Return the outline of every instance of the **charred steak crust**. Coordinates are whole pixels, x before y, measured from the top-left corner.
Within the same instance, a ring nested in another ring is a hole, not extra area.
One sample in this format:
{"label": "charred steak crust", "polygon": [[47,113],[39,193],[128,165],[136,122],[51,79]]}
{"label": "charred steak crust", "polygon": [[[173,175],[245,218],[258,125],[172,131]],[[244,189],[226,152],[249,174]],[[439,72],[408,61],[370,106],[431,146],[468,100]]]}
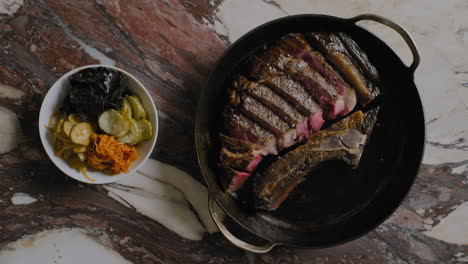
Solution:
{"label": "charred steak crust", "polygon": [[367,77],[370,81],[378,83],[380,80],[379,75],[377,70],[374,66],[370,61],[367,56],[350,36],[342,32],[338,32],[340,33],[336,33],[348,51],[359,65]]}
{"label": "charred steak crust", "polygon": [[261,147],[262,152],[264,155],[271,154],[277,154],[276,141],[275,135],[266,130],[256,123],[247,117],[231,107],[230,105],[226,105],[224,112],[224,118],[225,128],[229,135],[236,138],[248,141],[255,143]]}
{"label": "charred steak crust", "polygon": [[325,58],[318,52],[313,49],[301,34],[289,34],[284,36],[278,41],[278,45],[294,57],[306,61],[310,68],[311,68],[317,72],[330,84],[335,88],[338,94],[344,97],[344,108],[342,113],[339,114],[344,115],[353,110],[356,104],[356,95],[354,91],[331,66],[327,63]]}
{"label": "charred steak crust", "polygon": [[359,111],[324,130],[319,131],[324,122],[324,117],[330,120],[353,110],[356,104],[356,91],[359,96],[359,102],[364,106],[379,95],[378,74],[376,69],[359,47],[349,36],[343,33],[317,33],[313,32],[306,35],[289,33],[247,60],[239,75],[235,76],[228,89],[228,100],[223,113],[225,134],[220,134],[221,147],[218,165],[222,184],[228,194],[237,191],[246,180],[254,172],[265,155],[275,154],[308,138],[306,143],[285,154],[276,161],[255,174],[254,185],[257,196],[257,207],[269,210],[275,210],[295,187],[318,163],[332,159],[341,159],[354,167],[358,165],[363,149],[375,123],[378,108],[363,114]]}
{"label": "charred steak crust", "polygon": [[357,167],[363,152],[363,148],[367,141],[369,135],[363,132],[370,132],[374,126],[378,109],[365,114],[359,111],[344,119],[327,129],[314,134],[310,136],[306,143],[287,153],[271,164],[254,178],[254,187],[256,198],[256,207],[267,210],[276,210],[288,196],[291,191],[301,182],[303,178],[313,170],[318,164],[328,160],[337,159],[341,159],[353,167]]}
{"label": "charred steak crust", "polygon": [[219,166],[220,173],[218,173],[223,175],[224,176],[220,178],[220,181],[222,185],[227,193],[232,193],[239,189],[251,174],[250,173],[236,170],[229,167]]}
{"label": "charred steak crust", "polygon": [[321,110],[310,94],[306,91],[304,87],[296,81],[291,78],[288,74],[280,71],[270,64],[255,56],[249,60],[247,76],[260,83],[268,85],[270,87],[292,104],[304,115],[309,115],[321,111]]}
{"label": "charred steak crust", "polygon": [[339,95],[336,89],[332,86],[318,73],[308,66],[308,64],[302,60],[293,57],[285,51],[278,45],[274,45],[258,55],[261,59],[276,67],[278,70],[286,72],[303,85],[306,89],[320,106],[324,112],[325,116],[330,119],[334,118],[342,112],[344,107],[344,102],[342,96]]}
{"label": "charred steak crust", "polygon": [[348,51],[357,63],[360,68],[362,73],[364,74],[367,79],[367,83],[370,90],[369,92],[371,97],[371,100],[375,98],[380,95],[380,78],[377,70],[373,64],[370,61],[367,56],[350,36],[341,32],[337,34],[341,40]]}
{"label": "charred steak crust", "polygon": [[245,180],[249,177],[251,172],[254,171],[263,158],[259,145],[247,141],[231,137],[221,133],[220,135],[221,149],[218,167],[221,169],[219,173],[221,181],[227,192],[233,192],[240,188]]}
{"label": "charred steak crust", "polygon": [[242,91],[249,95],[253,97],[272,110],[276,114],[285,121],[291,126],[294,127],[297,123],[301,123],[307,118],[299,112],[289,103],[278,94],[269,87],[260,83],[253,82],[242,76],[238,76],[234,82],[234,85],[237,90]]}
{"label": "charred steak crust", "polygon": [[[365,58],[359,54],[353,56],[349,51],[347,45],[345,45],[340,37],[334,33],[313,32],[306,34],[307,39],[312,46],[324,54],[328,61],[339,71],[343,74],[344,79],[348,81],[356,91],[358,93],[359,101],[362,105],[365,105],[375,98],[379,90],[376,84],[375,84],[369,79],[360,65],[360,59],[365,65],[368,61],[367,56]],[[357,44],[349,38],[346,38],[349,45],[352,41],[353,45],[350,49],[354,52],[363,53],[360,49],[357,52]]]}

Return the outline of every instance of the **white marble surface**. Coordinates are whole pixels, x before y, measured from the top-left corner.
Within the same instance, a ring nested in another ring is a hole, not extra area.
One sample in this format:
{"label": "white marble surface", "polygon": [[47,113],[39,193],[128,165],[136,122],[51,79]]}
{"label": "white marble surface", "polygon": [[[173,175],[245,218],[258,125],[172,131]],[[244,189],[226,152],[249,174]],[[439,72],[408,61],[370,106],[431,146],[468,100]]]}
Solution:
{"label": "white marble surface", "polygon": [[48,230],[29,236],[24,237],[17,241],[8,244],[0,250],[0,263],[5,264],[25,264],[29,263],[46,264],[72,264],[95,263],[130,264],[130,262],[111,249],[111,245],[107,244],[106,238],[95,234],[90,234],[84,230],[77,228],[72,229],[66,229]]}
{"label": "white marble surface", "polygon": [[109,192],[109,196],[123,204],[134,208],[139,212],[153,219],[174,232],[185,238],[193,240],[198,240],[202,239],[205,232],[212,233],[219,231],[212,219],[208,210],[208,193],[207,188],[186,173],[174,167],[153,159],[149,159],[137,172],[121,181],[104,186]]}
{"label": "white marble surface", "polygon": [[23,5],[23,0],[0,0],[0,14],[12,15],[13,14]]}
{"label": "white marble surface", "polygon": [[34,197],[33,197],[26,193],[15,193],[11,198],[11,203],[15,205],[26,205],[31,204],[37,201],[38,200]]}
{"label": "white marble surface", "polygon": [[425,232],[425,234],[431,237],[450,243],[455,244],[468,245],[468,202],[463,203],[465,204],[460,205],[457,209],[452,212],[446,217],[442,219],[440,223],[434,227],[429,231]]}
{"label": "white marble surface", "polygon": [[15,113],[7,108],[0,106],[0,124],[1,122],[0,131],[0,154],[3,153],[8,152],[12,150],[21,142],[22,138],[22,133],[19,121]]}

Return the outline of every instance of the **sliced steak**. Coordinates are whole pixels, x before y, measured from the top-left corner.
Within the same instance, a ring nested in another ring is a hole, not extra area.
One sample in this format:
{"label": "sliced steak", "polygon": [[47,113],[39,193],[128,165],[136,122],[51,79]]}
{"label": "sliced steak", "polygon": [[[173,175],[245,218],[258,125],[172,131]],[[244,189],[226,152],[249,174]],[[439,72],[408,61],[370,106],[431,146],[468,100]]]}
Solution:
{"label": "sliced steak", "polygon": [[344,97],[344,111],[340,114],[344,115],[353,110],[356,104],[356,96],[354,91],[330,65],[326,61],[324,57],[318,52],[313,49],[301,34],[289,34],[282,37],[278,43],[282,48],[294,57],[298,59],[301,59],[306,62],[312,69],[316,71],[329,83],[334,86],[338,93]]}
{"label": "sliced steak", "polygon": [[237,170],[251,172],[256,168],[263,158],[263,157],[260,153],[256,144],[246,141],[230,137],[220,133],[221,146],[220,165],[224,167],[229,167]]}
{"label": "sliced steak", "polygon": [[263,156],[259,155],[254,155],[251,153],[238,153],[230,151],[222,147],[220,157],[220,162],[223,166],[232,168],[238,170],[242,171],[251,172],[256,168],[263,158]]}
{"label": "sliced steak", "polygon": [[348,51],[354,59],[354,61],[358,63],[360,67],[361,72],[363,72],[367,79],[367,83],[370,91],[369,91],[371,99],[377,97],[380,93],[379,85],[380,79],[377,69],[375,67],[370,61],[365,53],[361,49],[355,41],[348,35],[341,32],[337,34],[341,40]]}
{"label": "sliced steak", "polygon": [[[366,76],[370,81],[378,83],[380,79],[378,72],[374,65],[372,64],[367,56],[358,45],[350,36],[345,33],[340,32],[336,33],[342,42],[354,59],[359,65],[361,69],[362,69]],[[376,97],[380,91],[376,90],[378,91],[371,91],[371,93],[378,93],[375,95]]]}
{"label": "sliced steak", "polygon": [[244,115],[239,112],[228,105],[225,108],[224,113],[224,117],[225,128],[228,134],[233,137],[255,143],[259,146],[259,151],[261,155],[276,154],[278,153],[276,145],[276,139],[275,135],[265,129]]}
{"label": "sliced steak", "polygon": [[220,171],[219,176],[227,192],[233,192],[239,189],[247,178],[249,177],[251,172],[256,168],[263,158],[262,152],[257,144],[247,141],[227,136],[228,135],[220,134],[221,150],[219,164]]}
{"label": "sliced steak", "polygon": [[250,152],[254,155],[263,155],[263,151],[262,153],[261,148],[259,145],[246,140],[241,139],[228,136],[220,132],[219,137],[221,143],[221,147],[226,149],[232,152],[243,153]]}
{"label": "sliced steak", "polygon": [[290,147],[298,142],[297,137],[296,129],[291,126],[277,115],[270,109],[260,102],[251,96],[234,88],[235,89],[230,89],[230,104],[237,109],[243,114],[276,136],[277,149],[279,150]]}
{"label": "sliced steak", "polygon": [[258,174],[254,180],[254,188],[257,199],[256,203],[256,207],[268,210],[273,210],[277,209],[290,193],[302,180],[307,175],[320,163],[328,160],[337,159],[341,159],[352,166],[357,167],[363,152],[363,148],[376,121],[377,109],[364,114],[360,111],[357,112],[327,129],[311,135],[306,143],[287,153]]}
{"label": "sliced steak", "polygon": [[262,52],[259,56],[260,58],[274,66],[278,69],[287,73],[304,86],[323,110],[326,118],[333,119],[344,111],[344,103],[343,96],[339,95],[337,90],[324,79],[319,73],[315,71],[304,61],[293,57],[288,53],[284,51],[281,47],[275,45]]}
{"label": "sliced steak", "polygon": [[253,79],[260,83],[268,86],[297,109],[301,114],[308,116],[308,126],[311,132],[319,131],[324,122],[322,115],[322,110],[312,97],[301,84],[294,80],[287,74],[278,70],[271,65],[256,57],[252,57],[249,62],[246,68],[249,69],[246,73],[248,77]]}
{"label": "sliced steak", "polygon": [[232,193],[239,189],[251,174],[248,172],[239,171],[228,167],[220,167],[220,174],[223,174],[224,177],[220,177],[220,181],[224,189],[227,193]]}
{"label": "sliced steak", "polygon": [[234,82],[234,88],[242,93],[246,93],[262,103],[290,125],[290,127],[296,129],[297,142],[308,138],[309,134],[307,117],[299,112],[289,103],[269,87],[262,84],[250,81],[242,76],[238,76]]}
{"label": "sliced steak", "polygon": [[[353,56],[349,53],[347,48],[338,35],[332,33],[315,32],[306,34],[307,39],[312,46],[324,54],[330,63],[343,74],[344,78],[349,82],[356,91],[358,95],[359,101],[362,105],[365,105],[375,98],[378,90],[373,84],[365,75],[359,63],[354,60]],[[353,40],[347,39],[347,43]],[[364,56],[360,56],[360,60],[362,60]],[[357,48],[357,43],[356,45],[351,48]]]}

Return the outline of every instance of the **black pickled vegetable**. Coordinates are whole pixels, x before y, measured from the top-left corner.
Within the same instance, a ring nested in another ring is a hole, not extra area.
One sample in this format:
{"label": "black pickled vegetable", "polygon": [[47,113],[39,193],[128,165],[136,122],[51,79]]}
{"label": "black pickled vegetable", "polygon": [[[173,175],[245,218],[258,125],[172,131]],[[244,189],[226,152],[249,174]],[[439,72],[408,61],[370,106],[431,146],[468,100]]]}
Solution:
{"label": "black pickled vegetable", "polygon": [[64,103],[61,110],[69,114],[74,113],[86,115],[90,121],[96,121],[100,115],[100,114],[109,109],[118,109],[121,107],[124,95],[128,93],[126,80],[121,72],[102,67],[97,68],[90,68],[82,70],[74,74],[69,77],[70,89],[69,93],[65,99]]}

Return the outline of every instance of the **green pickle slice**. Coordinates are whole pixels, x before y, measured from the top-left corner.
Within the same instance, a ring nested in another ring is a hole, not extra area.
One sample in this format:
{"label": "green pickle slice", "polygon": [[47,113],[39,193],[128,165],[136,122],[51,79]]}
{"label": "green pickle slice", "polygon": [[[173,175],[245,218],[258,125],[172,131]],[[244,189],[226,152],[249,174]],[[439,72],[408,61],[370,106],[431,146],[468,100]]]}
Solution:
{"label": "green pickle slice", "polygon": [[130,129],[128,134],[122,137],[117,138],[120,142],[132,145],[134,145],[141,141],[142,135],[138,124],[136,120],[132,119],[130,121]]}
{"label": "green pickle slice", "polygon": [[147,114],[139,98],[135,96],[127,96],[126,98],[130,104],[131,106],[133,118],[137,120],[143,119],[147,119]]}
{"label": "green pickle slice", "polygon": [[105,133],[118,137],[120,137],[125,136],[128,132],[130,128],[129,120],[125,120],[119,112],[115,110],[111,109],[106,111],[102,113],[98,120],[99,126]]}
{"label": "green pickle slice", "polygon": [[127,98],[123,98],[123,100],[121,108],[120,107],[119,112],[123,117],[124,119],[128,119],[127,120],[132,118],[132,109],[130,104]]}
{"label": "green pickle slice", "polygon": [[153,132],[152,131],[152,127],[151,123],[147,120],[137,120],[138,126],[142,134],[142,138],[141,141],[146,140],[150,138],[151,138]]}

